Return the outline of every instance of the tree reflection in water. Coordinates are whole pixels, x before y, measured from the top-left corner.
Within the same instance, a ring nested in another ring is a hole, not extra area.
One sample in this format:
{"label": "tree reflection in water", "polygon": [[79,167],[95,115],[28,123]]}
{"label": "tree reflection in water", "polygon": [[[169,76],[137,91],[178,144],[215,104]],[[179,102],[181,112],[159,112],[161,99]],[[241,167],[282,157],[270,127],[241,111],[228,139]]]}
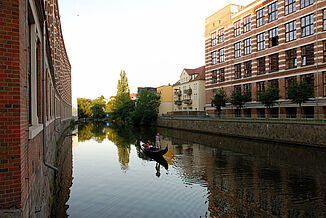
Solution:
{"label": "tree reflection in water", "polygon": [[[104,181],[106,185],[112,185],[112,189],[104,190],[99,186],[94,199],[104,192],[108,195],[121,196],[118,201],[108,198],[104,199],[110,203],[94,205],[93,213],[112,206],[108,212],[123,218],[123,214],[130,212],[130,207],[124,207],[130,199],[145,201],[156,195],[155,201],[160,202],[154,209],[161,217],[177,217],[177,213],[187,213],[206,212],[208,217],[326,217],[326,170],[325,166],[326,152],[321,150],[265,142],[255,141],[168,129],[159,129],[162,147],[169,146],[169,151],[165,156],[167,162],[170,166],[168,175],[162,174],[163,161],[155,160],[158,164],[141,161],[137,158],[134,160],[135,155],[144,160],[153,161],[140,151],[139,141],[154,141],[158,131],[154,128],[144,129],[121,129],[107,128],[105,124],[90,123],[86,125],[80,125],[79,134],[79,141],[93,139],[100,143],[106,140],[112,141],[117,148],[118,158],[113,148],[110,154],[114,162],[119,161],[118,167],[115,167],[117,173],[111,176],[123,178],[124,185],[121,185],[122,180],[116,180],[117,184],[105,177],[97,181],[100,185]],[[133,213],[137,213],[138,217],[146,217],[145,209],[135,206]],[[135,189],[126,194],[124,187],[130,187],[130,182]],[[89,203],[87,198],[87,204],[77,209],[81,210],[87,207]],[[166,211],[171,212],[170,216],[164,216]],[[105,155],[102,164],[108,161]],[[144,189],[144,178],[146,178],[146,186]],[[158,184],[156,176],[161,178]],[[86,217],[97,217],[93,214]],[[122,172],[128,172],[128,177]],[[195,189],[200,190],[196,195]],[[156,191],[150,193],[151,188]],[[195,217],[190,215],[181,217]],[[83,213],[89,212],[87,208]],[[98,146],[100,150],[104,146]],[[205,206],[196,207],[201,204]],[[125,180],[131,178],[129,182]],[[203,198],[202,191],[205,193]]]}
{"label": "tree reflection in water", "polygon": [[[128,170],[128,166],[131,147],[130,146],[135,144],[139,145],[139,142],[142,141],[146,142],[149,141],[154,142],[157,131],[156,127],[144,128],[131,128],[133,127],[125,128],[114,128],[108,127],[107,122],[91,122],[89,123],[83,123],[78,126],[78,141],[83,142],[92,139],[99,143],[101,143],[106,139],[110,140],[117,146],[119,162],[121,166],[121,170],[125,171]],[[139,148],[138,151],[139,154]]]}

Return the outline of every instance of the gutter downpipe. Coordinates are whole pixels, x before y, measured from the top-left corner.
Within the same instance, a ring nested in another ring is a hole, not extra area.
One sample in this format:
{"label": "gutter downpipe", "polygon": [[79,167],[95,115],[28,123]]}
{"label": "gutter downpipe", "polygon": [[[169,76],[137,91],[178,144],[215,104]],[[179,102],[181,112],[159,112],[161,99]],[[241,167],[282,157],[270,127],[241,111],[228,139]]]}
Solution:
{"label": "gutter downpipe", "polygon": [[43,42],[42,56],[43,64],[41,65],[43,69],[42,78],[42,88],[43,92],[42,105],[42,111],[43,129],[43,162],[45,166],[55,171],[56,173],[58,170],[58,168],[46,162],[46,155],[47,151],[46,146],[46,133],[47,135],[46,128],[46,81],[45,62],[45,57],[44,53],[46,52],[46,48],[45,44],[46,40],[45,41],[46,32],[46,28],[45,30],[46,25],[46,21],[44,19],[43,28],[43,33],[42,44]]}

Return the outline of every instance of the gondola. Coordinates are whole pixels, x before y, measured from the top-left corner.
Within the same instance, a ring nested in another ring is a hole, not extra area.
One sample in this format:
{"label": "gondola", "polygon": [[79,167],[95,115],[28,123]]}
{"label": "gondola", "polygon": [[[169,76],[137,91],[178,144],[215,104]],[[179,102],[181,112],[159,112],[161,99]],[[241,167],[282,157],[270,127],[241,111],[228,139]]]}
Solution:
{"label": "gondola", "polygon": [[168,147],[167,146],[164,150],[160,150],[158,149],[155,151],[147,149],[144,146],[145,144],[141,142],[140,145],[141,152],[146,156],[144,157],[150,158],[147,160],[153,160],[160,164],[161,165],[167,170],[168,170],[168,164],[164,157],[162,156],[168,151]]}
{"label": "gondola", "polygon": [[145,144],[146,143],[140,142],[140,147],[143,152],[150,157],[153,156],[157,157],[162,156],[166,153],[167,153],[168,149],[168,145],[165,149],[161,150],[157,148],[153,148],[149,149],[144,146]]}

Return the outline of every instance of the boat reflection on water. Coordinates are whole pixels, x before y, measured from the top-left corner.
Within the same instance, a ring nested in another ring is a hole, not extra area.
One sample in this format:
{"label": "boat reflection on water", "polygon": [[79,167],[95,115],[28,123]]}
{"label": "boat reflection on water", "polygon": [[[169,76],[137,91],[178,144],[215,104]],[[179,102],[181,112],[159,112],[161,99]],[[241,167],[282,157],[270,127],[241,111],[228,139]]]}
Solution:
{"label": "boat reflection on water", "polygon": [[[166,160],[163,155],[156,155],[155,153],[147,152],[146,151],[142,149],[140,145],[136,145],[138,152],[138,157],[145,160],[150,161],[156,161],[155,169],[156,171],[156,176],[159,177],[160,177],[161,173],[160,172],[160,167],[163,166],[168,172],[168,164]],[[166,150],[167,152],[167,149],[163,149]]]}
{"label": "boat reflection on water", "polygon": [[[79,126],[78,139],[79,145],[74,147],[74,183],[69,194],[69,189],[72,179],[72,157],[71,146],[69,151],[63,150],[61,160],[62,164],[57,166],[63,172],[63,176],[58,176],[58,182],[66,194],[56,192],[60,200],[55,200],[55,206],[59,211],[55,217],[126,217],[150,217],[154,213],[156,218],[175,217],[308,217],[326,217],[326,169],[325,165],[326,149],[314,149],[277,143],[271,143],[255,140],[256,141],[171,129],[160,128],[144,129],[113,129],[99,123],[91,123]],[[168,147],[168,152],[162,156],[155,156],[142,152],[140,142],[155,142],[155,134],[160,133],[160,146],[164,148]],[[142,204],[134,204],[135,201],[151,203],[152,207],[146,207]],[[70,195],[69,202],[65,202]]]}

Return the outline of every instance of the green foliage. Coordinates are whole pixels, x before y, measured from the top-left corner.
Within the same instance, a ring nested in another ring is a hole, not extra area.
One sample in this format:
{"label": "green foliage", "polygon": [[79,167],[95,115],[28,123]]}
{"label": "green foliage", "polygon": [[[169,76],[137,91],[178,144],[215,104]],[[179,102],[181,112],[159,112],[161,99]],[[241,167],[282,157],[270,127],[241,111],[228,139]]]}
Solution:
{"label": "green foliage", "polygon": [[77,98],[78,112],[78,116],[79,118],[83,118],[92,117],[93,114],[92,113],[91,107],[93,106],[92,104],[92,100],[85,98]]}
{"label": "green foliage", "polygon": [[128,94],[129,96],[130,92],[128,82],[125,71],[123,70],[121,70],[120,75],[120,80],[118,81],[117,90],[117,96],[120,95],[124,94]]}
{"label": "green foliage", "polygon": [[133,119],[134,125],[142,125],[146,126],[147,125],[151,125],[155,122],[156,122],[158,115],[158,109],[160,105],[160,98],[161,97],[156,94],[152,93],[147,90],[143,90],[137,95],[137,99],[135,111],[133,115]]}
{"label": "green foliage", "polygon": [[262,102],[262,104],[263,104],[268,108],[272,107],[279,98],[280,98],[279,93],[279,89],[275,87],[269,87],[266,91],[259,93],[258,97],[258,101]]}
{"label": "green foliage", "polygon": [[93,122],[93,123],[92,127],[91,132],[93,136],[92,136],[96,142],[101,143],[102,143],[103,140],[106,139],[106,127],[105,122]]}
{"label": "green foliage", "polygon": [[119,126],[127,126],[132,124],[132,115],[135,109],[135,106],[133,101],[131,100],[129,95],[127,94],[122,94],[117,96],[116,97],[114,101],[113,99],[111,110],[112,110],[110,114],[111,116],[111,120],[115,120],[115,124]]}
{"label": "green foliage", "polygon": [[104,105],[106,104],[105,98],[102,94],[100,97],[98,97],[92,101],[92,103],[93,105],[97,104]]}
{"label": "green foliage", "polygon": [[236,107],[238,109],[244,108],[243,107],[246,102],[252,101],[251,100],[249,93],[242,93],[241,90],[234,90],[231,95],[230,103]]}
{"label": "green foliage", "polygon": [[98,119],[106,118],[105,117],[105,104],[94,104],[91,108],[93,114],[93,118]]}
{"label": "green foliage", "polygon": [[88,123],[86,124],[82,124],[78,125],[78,141],[81,142],[86,141],[91,139],[93,135],[92,130],[93,127],[93,123]]}
{"label": "green foliage", "polygon": [[222,109],[222,107],[224,107],[225,106],[228,100],[226,94],[224,90],[220,89],[216,90],[213,92],[215,93],[214,97],[211,101],[211,102],[215,107],[218,113],[218,115],[219,117]]}
{"label": "green foliage", "polygon": [[309,84],[304,81],[302,81],[299,83],[295,80],[292,84],[291,83],[287,89],[288,97],[293,103],[299,104],[300,108],[301,106],[301,104],[305,102],[310,98],[314,97],[314,89],[313,85]]}
{"label": "green foliage", "polygon": [[75,127],[76,123],[75,119],[71,119],[70,122],[70,129],[72,129],[72,131]]}

